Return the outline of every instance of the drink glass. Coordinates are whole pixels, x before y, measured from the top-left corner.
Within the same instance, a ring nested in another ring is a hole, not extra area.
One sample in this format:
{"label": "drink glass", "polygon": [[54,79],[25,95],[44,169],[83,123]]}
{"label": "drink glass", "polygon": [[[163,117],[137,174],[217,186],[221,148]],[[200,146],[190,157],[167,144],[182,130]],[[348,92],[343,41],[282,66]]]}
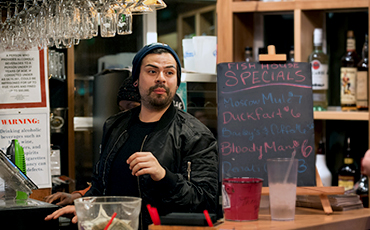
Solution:
{"label": "drink glass", "polygon": [[297,175],[298,163],[298,159],[284,158],[277,158],[273,159],[267,159],[267,166],[269,189],[270,208],[271,216],[271,220],[284,221],[294,220],[295,213],[296,195]]}
{"label": "drink glass", "polygon": [[117,34],[122,35],[132,34],[132,14],[130,10],[128,8],[120,7],[117,13]]}
{"label": "drink glass", "polygon": [[114,37],[116,33],[116,17],[115,10],[108,4],[106,4],[103,8],[100,14],[100,31],[101,37]]}

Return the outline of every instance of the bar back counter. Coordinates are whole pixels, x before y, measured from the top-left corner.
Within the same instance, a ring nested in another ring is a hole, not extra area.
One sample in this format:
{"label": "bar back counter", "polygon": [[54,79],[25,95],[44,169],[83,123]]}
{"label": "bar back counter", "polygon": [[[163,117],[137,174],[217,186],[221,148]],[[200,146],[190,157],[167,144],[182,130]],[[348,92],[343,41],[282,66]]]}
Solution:
{"label": "bar back counter", "polygon": [[326,215],[323,210],[297,207],[296,206],[295,221],[271,221],[271,216],[269,213],[269,209],[260,209],[259,215],[259,219],[256,221],[239,222],[235,221],[226,221],[217,223],[214,227],[174,226],[153,225],[149,226],[149,230],[224,230],[255,230],[270,229],[279,230],[298,229],[303,230],[307,229],[324,230],[336,230],[340,229],[343,230],[348,229],[355,230],[361,230],[370,229],[370,209],[366,208],[354,210],[335,212],[329,215]]}

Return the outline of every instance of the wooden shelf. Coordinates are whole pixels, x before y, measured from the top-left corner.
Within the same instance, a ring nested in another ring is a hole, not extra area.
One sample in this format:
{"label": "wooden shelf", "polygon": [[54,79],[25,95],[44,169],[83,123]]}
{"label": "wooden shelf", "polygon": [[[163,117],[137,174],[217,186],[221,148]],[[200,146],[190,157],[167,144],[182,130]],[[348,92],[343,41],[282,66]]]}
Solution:
{"label": "wooden shelf", "polygon": [[307,10],[318,10],[341,9],[350,9],[367,8],[369,4],[369,0],[356,0],[352,1],[344,0],[328,0],[324,1],[318,0],[298,0],[294,1],[293,0],[289,1],[272,2],[252,1],[236,1],[232,2],[231,8],[232,12],[236,13],[253,12],[269,12],[274,11],[272,12],[283,11],[292,11],[296,9]]}
{"label": "wooden shelf", "polygon": [[369,113],[364,111],[364,112],[355,111],[353,112],[332,111],[331,111],[324,111],[320,112],[314,112],[314,119],[317,120],[351,120],[364,121],[368,121],[369,119]]}
{"label": "wooden shelf", "polygon": [[[217,1],[217,42],[218,44],[217,63],[244,61],[244,50],[245,46],[256,47],[264,46],[264,20],[266,15],[274,14],[281,15],[290,14],[289,17],[293,17],[293,28],[289,28],[293,31],[294,57],[296,62],[306,62],[308,57],[312,51],[312,35],[315,28],[325,28],[326,17],[328,13],[345,12],[351,13],[356,12],[369,12],[370,4],[370,0],[355,0],[351,1],[345,0],[286,0],[265,2],[261,1],[231,0]],[[319,123],[326,120],[339,121],[369,121],[370,113],[361,111],[348,112],[336,111],[326,111],[324,112],[314,112],[314,119]],[[317,134],[325,134],[326,130],[324,130],[319,125],[314,134],[319,137]],[[369,139],[368,143],[370,143],[370,122],[367,128],[369,135]],[[290,24],[281,26],[292,26]],[[366,30],[370,31],[369,26]],[[347,130],[347,127],[342,128]]]}
{"label": "wooden shelf", "polygon": [[181,61],[183,61],[182,39],[187,37],[189,38],[193,36],[199,36],[203,35],[214,36],[217,34],[216,19],[216,5],[212,5],[201,8],[195,10],[182,13],[179,14],[177,20],[177,42],[178,46],[177,53]]}

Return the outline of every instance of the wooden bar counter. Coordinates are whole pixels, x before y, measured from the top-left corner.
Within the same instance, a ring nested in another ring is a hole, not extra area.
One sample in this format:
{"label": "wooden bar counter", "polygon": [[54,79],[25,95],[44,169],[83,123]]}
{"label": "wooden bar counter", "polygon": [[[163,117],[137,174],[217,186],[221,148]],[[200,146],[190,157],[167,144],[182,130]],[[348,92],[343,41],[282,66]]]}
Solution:
{"label": "wooden bar counter", "polygon": [[149,226],[149,230],[251,230],[268,229],[281,230],[296,229],[333,230],[344,229],[357,230],[361,230],[370,229],[370,209],[367,208],[347,211],[336,211],[329,215],[326,215],[323,210],[296,207],[295,221],[271,221],[271,217],[269,213],[269,209],[261,209],[259,215],[259,220],[255,221],[238,222],[236,221],[226,221],[217,225],[214,227],[169,226],[153,225]]}

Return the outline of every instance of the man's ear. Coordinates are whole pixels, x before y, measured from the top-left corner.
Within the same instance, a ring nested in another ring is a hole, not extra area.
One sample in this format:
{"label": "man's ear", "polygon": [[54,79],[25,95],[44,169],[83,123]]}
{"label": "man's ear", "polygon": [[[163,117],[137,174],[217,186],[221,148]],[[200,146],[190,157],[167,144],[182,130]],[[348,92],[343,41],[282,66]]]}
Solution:
{"label": "man's ear", "polygon": [[138,87],[138,78],[133,84],[133,86]]}

